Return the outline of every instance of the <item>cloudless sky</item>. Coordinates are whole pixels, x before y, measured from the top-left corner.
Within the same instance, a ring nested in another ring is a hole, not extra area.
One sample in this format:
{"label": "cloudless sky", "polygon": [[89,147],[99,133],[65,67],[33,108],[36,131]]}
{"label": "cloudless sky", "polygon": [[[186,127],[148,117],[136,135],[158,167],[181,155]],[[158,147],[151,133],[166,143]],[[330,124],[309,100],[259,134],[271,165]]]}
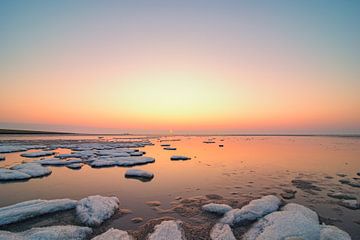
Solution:
{"label": "cloudless sky", "polygon": [[166,133],[171,130],[175,133],[360,133],[360,1],[219,1],[147,1],[85,1],[1,0],[0,5],[0,128],[9,128],[87,132],[119,133],[124,132],[143,133]]}

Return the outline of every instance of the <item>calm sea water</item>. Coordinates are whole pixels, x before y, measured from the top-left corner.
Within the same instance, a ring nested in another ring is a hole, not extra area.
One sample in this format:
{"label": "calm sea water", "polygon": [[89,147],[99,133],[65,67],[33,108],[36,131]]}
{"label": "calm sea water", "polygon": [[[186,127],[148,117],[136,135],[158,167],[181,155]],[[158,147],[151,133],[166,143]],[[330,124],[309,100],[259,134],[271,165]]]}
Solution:
{"label": "calm sea water", "polygon": [[[22,182],[0,183],[0,207],[32,199],[45,199],[68,198],[79,199],[91,195],[114,195],[120,199],[121,208],[132,209],[132,214],[120,215],[105,225],[129,230],[138,228],[148,220],[164,216],[163,212],[147,205],[147,201],[161,201],[161,209],[168,209],[174,205],[177,199],[217,194],[230,199],[248,200],[271,193],[280,194],[285,189],[297,189],[296,198],[285,201],[299,203],[316,210],[324,222],[333,224],[350,233],[353,239],[360,239],[360,210],[350,210],[337,204],[337,200],[326,196],[331,191],[339,191],[360,196],[360,189],[339,183],[338,173],[346,174],[350,178],[356,178],[360,168],[360,139],[344,137],[285,137],[203,136],[169,136],[167,137],[148,137],[154,145],[141,148],[147,155],[156,159],[155,163],[134,167],[152,172],[155,176],[151,181],[145,182],[125,178],[124,173],[129,168],[117,167],[95,169],[86,165],[80,170],[72,170],[65,167],[51,167],[53,171],[49,176]],[[104,140],[95,136],[20,136],[0,136],[0,145],[7,142],[24,143],[43,142],[51,144],[64,140],[107,141],[115,137],[128,138],[128,136],[105,136]],[[8,167],[21,162],[36,160],[21,157],[19,153],[2,154],[7,159],[0,162],[0,167]],[[290,182],[295,179],[311,181],[321,189],[321,191],[311,192],[298,189]],[[186,155],[193,159],[186,161],[170,161],[171,155]],[[159,144],[170,143],[177,151],[166,151]],[[171,212],[172,217],[189,220],[188,216]],[[130,220],[135,217],[142,217],[145,222],[135,224]],[[55,149],[60,153],[70,153],[70,149]],[[210,138],[216,143],[210,144],[202,143]],[[134,136],[140,138],[145,136]]]}

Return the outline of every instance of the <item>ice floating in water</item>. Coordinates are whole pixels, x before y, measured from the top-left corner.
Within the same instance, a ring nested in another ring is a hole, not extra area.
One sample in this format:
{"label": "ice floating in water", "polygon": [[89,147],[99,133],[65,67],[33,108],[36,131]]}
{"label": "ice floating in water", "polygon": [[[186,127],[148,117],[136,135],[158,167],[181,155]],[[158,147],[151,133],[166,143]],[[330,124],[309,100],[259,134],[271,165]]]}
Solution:
{"label": "ice floating in water", "polygon": [[83,227],[70,225],[63,226],[54,226],[37,228],[33,228],[29,230],[22,232],[14,233],[6,231],[0,231],[0,239],[15,240],[80,240],[85,239],[92,233],[92,229],[87,227]]}
{"label": "ice floating in water", "polygon": [[5,156],[1,156],[0,154],[0,161],[1,161],[5,160]]}
{"label": "ice floating in water", "polygon": [[136,151],[138,152],[134,152],[130,153],[130,156],[141,156],[145,154],[145,152],[141,151]]}
{"label": "ice floating in water", "polygon": [[0,146],[0,153],[7,153],[18,152],[27,151],[28,149],[27,147],[23,146]]}
{"label": "ice floating in water", "polygon": [[333,193],[328,193],[328,196],[334,198],[341,199],[345,199],[347,200],[352,199],[356,199],[356,196],[353,195],[340,192],[337,192]]}
{"label": "ice floating in water", "polygon": [[130,166],[141,165],[155,162],[155,159],[150,157],[116,157],[112,158],[100,159],[93,161],[88,164],[93,167],[101,167],[120,166]]}
{"label": "ice floating in water", "polygon": [[36,163],[29,162],[31,163],[25,163],[17,165],[13,167],[11,167],[12,170],[16,170],[22,172],[31,176],[32,177],[41,177],[49,175],[52,173],[52,170],[46,167],[44,167],[40,164]]}
{"label": "ice floating in water", "polygon": [[25,180],[30,179],[31,177],[30,175],[16,170],[13,170],[4,168],[0,168],[0,181],[8,181]]}
{"label": "ice floating in water", "polygon": [[14,223],[31,218],[54,212],[68,210],[76,207],[77,201],[68,199],[44,200],[32,200],[0,208],[0,226],[12,223]]}
{"label": "ice floating in water", "polygon": [[167,150],[176,150],[176,148],[174,147],[165,147],[162,149]]}
{"label": "ice floating in water", "polygon": [[38,157],[42,157],[54,155],[55,153],[51,151],[37,151],[39,152],[34,152],[24,153],[20,155],[23,157],[33,158]]}
{"label": "ice floating in water", "polygon": [[227,224],[218,223],[214,225],[215,226],[211,229],[210,236],[211,240],[236,240],[235,236],[234,236],[232,231],[229,225]]}
{"label": "ice floating in water", "polygon": [[159,146],[166,147],[170,147],[172,145],[168,144],[162,144]]}
{"label": "ice floating in water", "polygon": [[351,209],[355,210],[360,209],[360,203],[356,200],[341,200],[343,201],[339,202],[340,205],[345,207]]}
{"label": "ice floating in water", "polygon": [[56,158],[49,158],[47,159],[43,159],[34,161],[32,162],[39,163],[42,165],[49,166],[63,166],[70,165],[76,163],[82,163],[82,160],[80,159],[71,159],[63,160]]}
{"label": "ice floating in water", "polygon": [[96,195],[94,196],[90,196],[86,198],[80,200],[76,208],[77,217],[79,218],[80,222],[86,225],[91,226],[97,226],[101,224],[112,216],[119,207],[119,199],[116,197],[105,197]]}
{"label": "ice floating in water", "polygon": [[75,163],[65,166],[68,167],[68,168],[77,170],[82,168],[83,164],[81,163]]}
{"label": "ice floating in water", "polygon": [[334,226],[325,225],[321,225],[320,228],[320,240],[351,240],[351,238],[349,234]]}
{"label": "ice floating in water", "polygon": [[186,240],[185,235],[183,230],[181,226],[181,222],[179,221],[174,221],[172,220],[168,221],[164,221],[154,227],[154,232],[152,233],[148,236],[148,240]]}
{"label": "ice floating in water", "polygon": [[268,195],[256,200],[252,200],[249,204],[244,206],[240,209],[235,209],[228,211],[220,221],[220,222],[225,223],[231,225],[240,224],[244,222],[253,221],[258,219],[269,213],[276,211],[279,207],[281,202],[279,198],[273,195]]}
{"label": "ice floating in water", "polygon": [[82,158],[83,156],[82,154],[78,153],[72,153],[68,154],[59,154],[54,157],[57,158],[64,159],[69,158]]}
{"label": "ice floating in water", "polygon": [[126,171],[125,176],[125,177],[130,178],[138,178],[146,180],[151,180],[154,176],[154,174],[143,170],[137,169],[130,169]]}
{"label": "ice floating in water", "polygon": [[124,231],[117,229],[112,228],[102,234],[97,236],[91,239],[94,240],[133,240],[133,238],[125,231]]}
{"label": "ice floating in water", "polygon": [[189,160],[192,158],[185,156],[177,155],[173,155],[172,157],[171,155],[171,160]]}
{"label": "ice floating in water", "polygon": [[202,210],[213,213],[217,214],[222,215],[231,210],[233,208],[228,205],[224,204],[209,203],[209,204],[204,205],[202,206]]}

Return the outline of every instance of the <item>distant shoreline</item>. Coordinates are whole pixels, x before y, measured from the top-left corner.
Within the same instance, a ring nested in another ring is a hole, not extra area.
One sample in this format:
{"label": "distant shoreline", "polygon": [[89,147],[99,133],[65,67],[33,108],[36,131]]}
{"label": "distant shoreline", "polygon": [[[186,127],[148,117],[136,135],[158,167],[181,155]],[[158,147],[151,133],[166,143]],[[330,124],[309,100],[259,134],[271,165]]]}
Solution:
{"label": "distant shoreline", "polygon": [[53,134],[64,135],[73,134],[75,133],[59,132],[43,131],[25,130],[6,129],[0,129],[0,134]]}
{"label": "distant shoreline", "polygon": [[139,135],[148,136],[174,136],[172,137],[181,136],[216,136],[220,137],[222,136],[226,137],[227,136],[232,137],[230,136],[257,137],[351,137],[356,138],[360,137],[360,134],[290,134],[292,133],[286,134],[269,134],[263,133],[265,134],[253,133],[243,134],[239,133],[239,134],[235,133],[231,134],[202,134],[197,133],[191,134],[151,134],[147,133],[141,134],[142,133],[137,134],[123,133],[79,133],[61,132],[43,131],[27,130],[5,129],[0,129],[0,135],[25,134],[25,135],[29,134],[40,135],[70,135],[103,136],[113,136],[117,135],[126,136],[131,136],[131,135],[135,136]]}

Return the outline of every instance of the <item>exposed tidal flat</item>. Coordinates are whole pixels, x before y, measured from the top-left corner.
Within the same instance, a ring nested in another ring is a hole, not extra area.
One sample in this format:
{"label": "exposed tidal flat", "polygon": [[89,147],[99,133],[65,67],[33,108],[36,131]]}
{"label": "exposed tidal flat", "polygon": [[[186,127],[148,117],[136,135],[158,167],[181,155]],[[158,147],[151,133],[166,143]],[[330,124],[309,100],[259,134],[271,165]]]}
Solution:
{"label": "exposed tidal flat", "polygon": [[45,136],[0,136],[0,239],[27,239],[45,236],[51,239],[149,239],[287,239],[360,239],[360,138],[293,136],[100,136],[49,135]]}

